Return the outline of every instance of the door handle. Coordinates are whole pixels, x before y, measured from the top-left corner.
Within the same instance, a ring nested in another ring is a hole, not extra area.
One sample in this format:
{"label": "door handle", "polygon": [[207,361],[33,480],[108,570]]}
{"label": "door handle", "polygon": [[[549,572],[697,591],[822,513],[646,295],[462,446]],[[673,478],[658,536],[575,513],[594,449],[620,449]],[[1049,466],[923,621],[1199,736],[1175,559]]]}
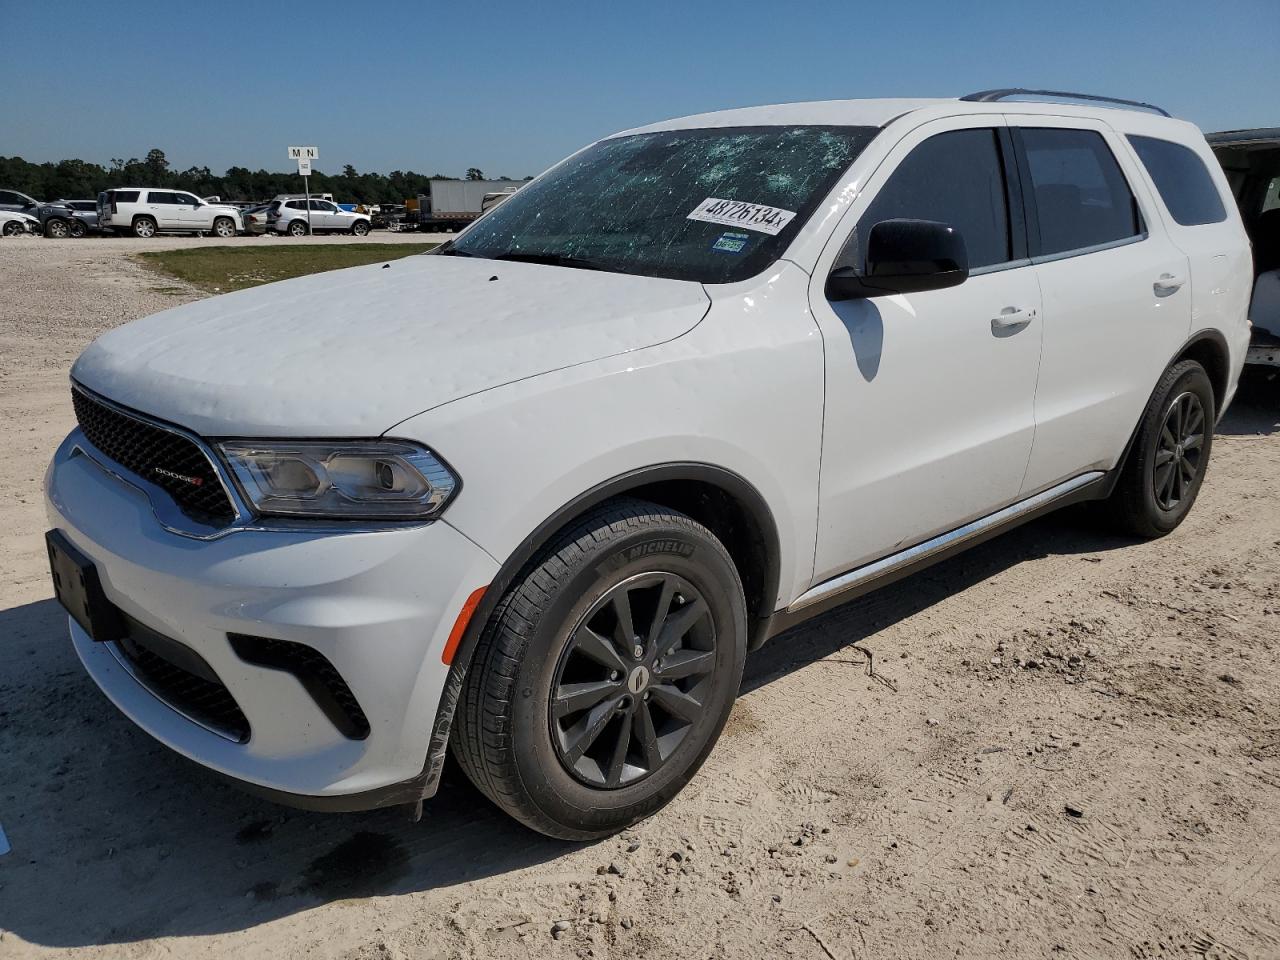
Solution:
{"label": "door handle", "polygon": [[1153,283],[1153,288],[1156,296],[1161,297],[1169,296],[1177,292],[1185,284],[1185,279],[1183,276],[1170,273],[1164,273]]}
{"label": "door handle", "polygon": [[991,327],[994,334],[1003,331],[1015,331],[1028,325],[1034,318],[1037,312],[1033,309],[1026,310],[1015,307],[1005,307],[999,315],[991,319]]}

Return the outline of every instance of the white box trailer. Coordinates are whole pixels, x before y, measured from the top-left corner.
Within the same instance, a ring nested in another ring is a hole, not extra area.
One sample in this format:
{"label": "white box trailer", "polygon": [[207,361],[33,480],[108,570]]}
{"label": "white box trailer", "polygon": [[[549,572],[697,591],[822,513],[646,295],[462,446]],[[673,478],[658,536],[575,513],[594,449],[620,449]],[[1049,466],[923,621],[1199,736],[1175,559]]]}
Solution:
{"label": "white box trailer", "polygon": [[460,228],[481,216],[485,194],[498,193],[516,189],[523,185],[523,181],[507,180],[463,180],[431,179],[429,200],[421,197],[422,224],[427,225]]}

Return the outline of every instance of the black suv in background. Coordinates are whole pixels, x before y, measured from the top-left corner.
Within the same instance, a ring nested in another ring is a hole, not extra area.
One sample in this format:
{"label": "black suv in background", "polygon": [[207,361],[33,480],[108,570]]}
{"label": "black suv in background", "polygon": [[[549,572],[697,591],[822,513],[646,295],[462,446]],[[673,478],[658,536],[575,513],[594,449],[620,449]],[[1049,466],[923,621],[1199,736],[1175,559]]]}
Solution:
{"label": "black suv in background", "polygon": [[77,219],[69,207],[59,204],[42,204],[31,197],[18,191],[0,189],[0,210],[17,211],[37,218],[45,237],[63,238],[75,236],[83,236],[86,231],[85,225]]}

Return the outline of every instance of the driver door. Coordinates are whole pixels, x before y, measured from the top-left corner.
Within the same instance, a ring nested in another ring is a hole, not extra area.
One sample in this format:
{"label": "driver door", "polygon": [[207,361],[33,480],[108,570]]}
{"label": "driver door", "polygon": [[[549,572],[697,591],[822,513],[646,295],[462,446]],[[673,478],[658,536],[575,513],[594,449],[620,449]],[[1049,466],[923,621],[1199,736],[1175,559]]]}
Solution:
{"label": "driver door", "polygon": [[[904,137],[870,177],[819,260],[811,281],[810,303],[824,339],[826,398],[814,583],[915,545],[1004,507],[1018,499],[1034,435],[1033,405],[1041,350],[1040,291],[1026,252],[1021,202],[1009,138],[1001,116],[966,116],[926,124]],[[970,278],[954,288],[836,301],[826,298],[826,278],[838,255],[857,257],[857,246],[875,223],[896,217],[946,222],[963,234],[970,263]]]}

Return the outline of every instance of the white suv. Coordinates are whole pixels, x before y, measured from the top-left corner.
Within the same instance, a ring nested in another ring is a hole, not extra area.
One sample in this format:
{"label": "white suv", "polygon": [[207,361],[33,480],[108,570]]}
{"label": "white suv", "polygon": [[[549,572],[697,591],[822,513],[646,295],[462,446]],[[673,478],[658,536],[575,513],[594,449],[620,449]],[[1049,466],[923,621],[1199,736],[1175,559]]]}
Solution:
{"label": "white suv", "polygon": [[187,192],[168,189],[144,188],[115,188],[99,194],[97,203],[99,227],[104,231],[110,230],[122,235],[128,234],[141,238],[149,238],[163,232],[211,233],[222,238],[231,238],[244,230],[240,210],[235,207],[207,202]]}
{"label": "white suv", "polygon": [[[265,218],[267,230],[294,236],[338,232],[364,236],[371,231],[371,218],[367,215],[345,210],[333,202],[325,199],[276,198],[267,209]],[[308,201],[310,205],[310,215],[308,218]]]}
{"label": "white suv", "polygon": [[1121,529],[1149,538],[1171,532],[1188,513],[1206,474],[1214,425],[1233,395],[1249,339],[1250,248],[1222,172],[1195,126],[1140,110],[1008,100],[999,91],[958,100],[874,100],[765,106],[668,121],[606,138],[555,166],[433,254],[300,278],[178,307],[104,334],[72,368],[77,427],[58,450],[47,475],[50,559],[75,648],[95,682],[139,726],[192,760],[288,803],[337,810],[417,802],[435,792],[447,748],[491,800],[532,828],[565,838],[599,837],[655,812],[684,786],[714,746],[738,689],[746,653],[791,625],[1054,507],[1096,499]]}

